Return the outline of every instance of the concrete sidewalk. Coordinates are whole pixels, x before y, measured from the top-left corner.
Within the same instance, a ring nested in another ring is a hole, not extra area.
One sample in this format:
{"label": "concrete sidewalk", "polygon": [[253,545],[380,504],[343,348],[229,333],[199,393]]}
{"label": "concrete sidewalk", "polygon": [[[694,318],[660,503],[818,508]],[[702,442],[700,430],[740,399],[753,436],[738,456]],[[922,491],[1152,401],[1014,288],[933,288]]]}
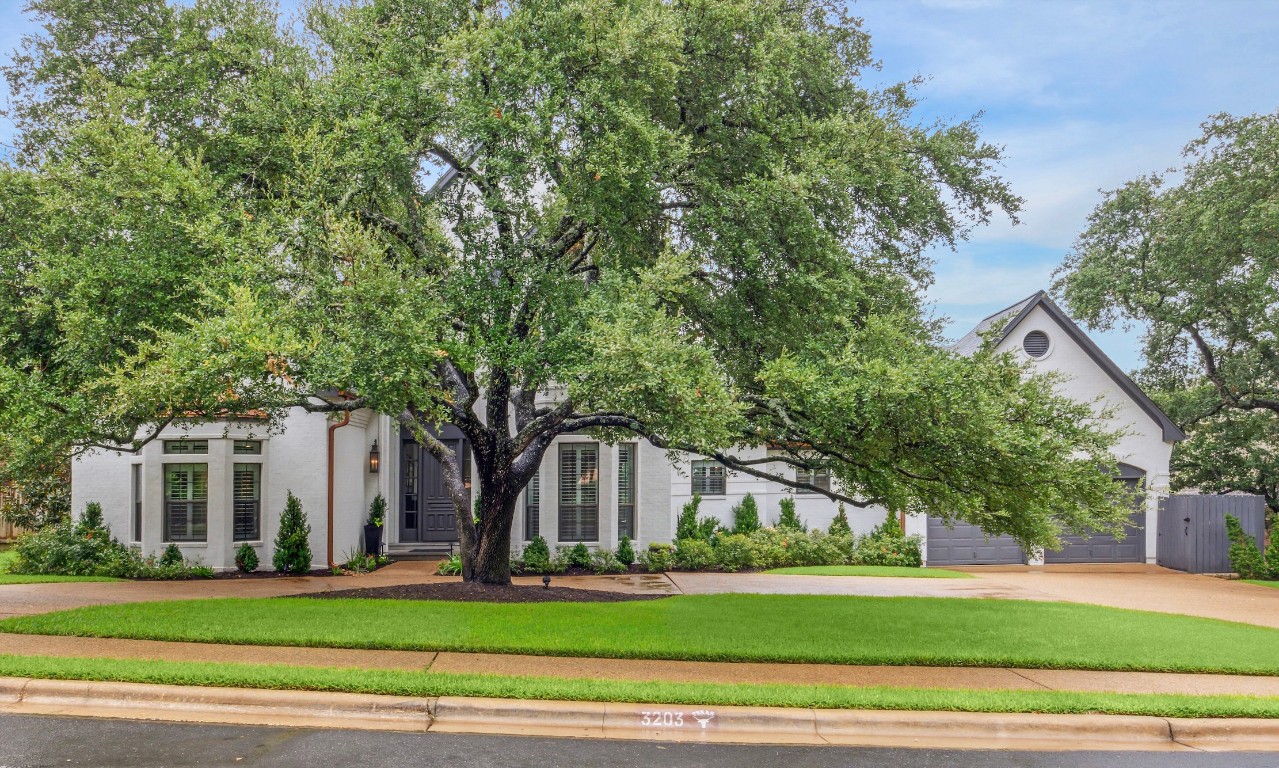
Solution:
{"label": "concrete sidewalk", "polygon": [[1279,677],[1232,675],[961,667],[881,666],[787,663],[743,663],[559,657],[496,654],[231,645],[119,639],[6,634],[0,632],[0,654],[62,657],[290,665],[303,666],[608,680],[797,685],[841,685],[863,687],[1044,691],[1049,690],[1148,694],[1279,696]]}

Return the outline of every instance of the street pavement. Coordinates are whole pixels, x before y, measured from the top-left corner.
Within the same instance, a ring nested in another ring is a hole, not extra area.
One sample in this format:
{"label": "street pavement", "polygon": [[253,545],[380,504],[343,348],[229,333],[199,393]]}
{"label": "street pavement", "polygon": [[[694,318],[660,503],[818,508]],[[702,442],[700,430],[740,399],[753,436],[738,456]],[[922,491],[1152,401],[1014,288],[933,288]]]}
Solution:
{"label": "street pavement", "polygon": [[0,768],[59,766],[98,766],[102,768],[133,768],[139,766],[270,766],[274,768],[312,768],[343,765],[375,765],[381,768],[574,768],[623,767],[648,768],[963,768],[1274,768],[1275,753],[1109,752],[1032,752],[865,748],[716,745],[439,734],[417,734],[166,723],[46,716],[0,716]]}

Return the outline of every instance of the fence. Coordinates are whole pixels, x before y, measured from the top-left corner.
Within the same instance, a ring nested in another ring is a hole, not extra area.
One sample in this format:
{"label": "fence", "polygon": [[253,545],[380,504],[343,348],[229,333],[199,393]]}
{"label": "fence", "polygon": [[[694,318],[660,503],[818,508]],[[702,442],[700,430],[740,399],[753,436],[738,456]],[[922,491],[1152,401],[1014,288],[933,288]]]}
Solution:
{"label": "fence", "polygon": [[1265,504],[1262,496],[1238,494],[1225,495],[1177,494],[1162,499],[1159,507],[1157,558],[1158,565],[1193,573],[1228,573],[1232,571],[1228,558],[1229,542],[1226,534],[1225,516],[1229,514],[1239,519],[1244,531],[1263,546],[1265,525]]}

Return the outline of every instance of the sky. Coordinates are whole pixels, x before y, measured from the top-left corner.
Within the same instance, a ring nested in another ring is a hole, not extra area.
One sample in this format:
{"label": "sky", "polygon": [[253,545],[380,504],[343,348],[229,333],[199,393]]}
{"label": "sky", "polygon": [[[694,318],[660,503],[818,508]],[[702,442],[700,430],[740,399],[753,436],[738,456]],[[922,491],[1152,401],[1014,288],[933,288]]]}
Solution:
{"label": "sky", "polygon": [[[957,338],[986,316],[1046,287],[1103,193],[1138,175],[1177,166],[1182,146],[1199,134],[1200,123],[1215,113],[1247,114],[1279,110],[1279,0],[862,0],[849,6],[870,34],[883,69],[869,76],[876,82],[894,82],[922,75],[917,116],[922,122],[965,120],[980,112],[983,138],[1004,148],[1002,175],[1025,201],[1020,226],[1000,217],[954,249],[935,251],[936,279],[927,295],[934,313],[948,319],[947,334]],[[1126,371],[1140,367],[1140,328],[1091,333],[1099,345]],[[0,0],[0,59],[7,61],[23,35],[37,31],[18,1]],[[7,143],[13,127],[0,118],[0,143]],[[0,103],[7,101],[7,88],[0,82]]]}

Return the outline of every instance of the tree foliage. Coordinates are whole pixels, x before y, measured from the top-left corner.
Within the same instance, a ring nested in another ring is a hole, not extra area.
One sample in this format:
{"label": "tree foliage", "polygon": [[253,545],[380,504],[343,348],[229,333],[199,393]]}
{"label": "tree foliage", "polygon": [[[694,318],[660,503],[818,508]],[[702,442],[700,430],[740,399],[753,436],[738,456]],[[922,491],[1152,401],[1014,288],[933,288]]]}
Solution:
{"label": "tree foliage", "polygon": [[[1030,377],[1011,360],[987,354],[961,359],[944,350],[917,297],[931,279],[929,248],[954,245],[996,213],[1015,214],[1020,202],[993,171],[1001,157],[971,122],[920,124],[910,83],[871,89],[862,74],[876,66],[861,22],[816,0],[539,0],[527,1],[387,0],[309,6],[300,25],[283,24],[263,0],[131,1],[86,4],[37,0],[31,6],[44,25],[8,67],[20,152],[0,173],[0,456],[11,474],[91,447],[135,448],[170,423],[266,414],[277,426],[292,407],[332,413],[366,407],[400,420],[439,461],[456,508],[465,578],[507,582],[514,502],[557,435],[588,430],[606,440],[637,434],[660,447],[709,455],[734,470],[857,503],[939,512],[1036,544],[1051,544],[1063,526],[1106,527],[1124,514],[1106,499],[1107,442],[1088,408],[1055,397],[1052,382]],[[466,434],[478,480],[474,509],[457,458],[429,429],[446,421]],[[769,461],[831,473],[833,492],[809,486],[743,455],[741,450],[774,446]]]}
{"label": "tree foliage", "polygon": [[1174,483],[1210,492],[1245,491],[1264,495],[1274,513],[1279,467],[1274,449],[1279,425],[1279,184],[1279,113],[1244,117],[1217,115],[1203,125],[1203,134],[1185,147],[1182,169],[1140,177],[1105,195],[1059,275],[1055,287],[1076,316],[1101,329],[1133,321],[1145,324],[1143,383],[1157,392],[1161,404],[1190,437],[1174,451]]}

